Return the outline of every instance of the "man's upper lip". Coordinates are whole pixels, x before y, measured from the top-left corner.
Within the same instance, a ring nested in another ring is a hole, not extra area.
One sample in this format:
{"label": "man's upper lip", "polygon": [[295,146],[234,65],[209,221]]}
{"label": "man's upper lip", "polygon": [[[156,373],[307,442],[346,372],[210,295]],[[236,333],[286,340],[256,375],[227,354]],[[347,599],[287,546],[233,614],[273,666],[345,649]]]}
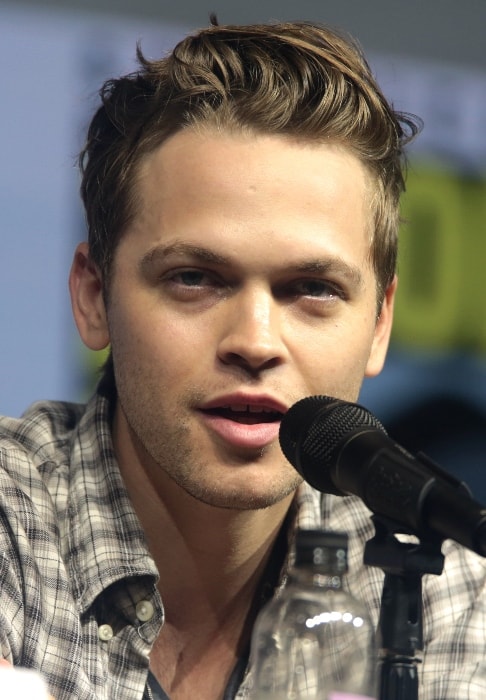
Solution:
{"label": "man's upper lip", "polygon": [[256,411],[263,411],[274,412],[283,414],[288,410],[288,406],[279,400],[267,395],[253,395],[236,393],[227,395],[219,396],[204,403],[197,407],[201,410],[225,409]]}

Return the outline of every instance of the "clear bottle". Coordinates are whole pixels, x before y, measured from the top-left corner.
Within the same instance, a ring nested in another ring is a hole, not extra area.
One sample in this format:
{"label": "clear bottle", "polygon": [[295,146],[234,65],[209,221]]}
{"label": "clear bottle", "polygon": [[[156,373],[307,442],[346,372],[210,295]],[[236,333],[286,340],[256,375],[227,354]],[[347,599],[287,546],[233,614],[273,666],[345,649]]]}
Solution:
{"label": "clear bottle", "polygon": [[250,659],[252,683],[250,700],[334,700],[376,698],[377,686],[377,651],[373,625],[363,605],[343,589],[342,576],[347,570],[347,534],[317,530],[298,530],[296,536],[295,561],[290,571],[287,585],[279,596],[272,599],[260,612],[253,630]]}

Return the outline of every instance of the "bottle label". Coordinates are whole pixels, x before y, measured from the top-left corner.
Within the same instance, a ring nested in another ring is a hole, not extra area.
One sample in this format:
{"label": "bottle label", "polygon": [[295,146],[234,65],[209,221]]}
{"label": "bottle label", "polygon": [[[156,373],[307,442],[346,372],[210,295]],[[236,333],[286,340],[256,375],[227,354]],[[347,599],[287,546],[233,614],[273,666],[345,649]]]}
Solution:
{"label": "bottle label", "polygon": [[368,696],[333,691],[328,695],[328,700],[376,700]]}

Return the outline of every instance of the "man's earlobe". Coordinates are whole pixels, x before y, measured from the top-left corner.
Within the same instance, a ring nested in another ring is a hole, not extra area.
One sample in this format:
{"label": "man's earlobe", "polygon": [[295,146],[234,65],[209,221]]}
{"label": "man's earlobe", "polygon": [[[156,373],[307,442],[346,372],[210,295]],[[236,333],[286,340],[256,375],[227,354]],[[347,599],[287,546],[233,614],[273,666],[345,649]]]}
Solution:
{"label": "man's earlobe", "polygon": [[103,284],[100,270],[90,257],[88,243],[84,242],[78,245],[75,251],[69,278],[69,285],[73,315],[81,338],[88,348],[98,351],[105,348],[109,343],[109,336],[103,292]]}

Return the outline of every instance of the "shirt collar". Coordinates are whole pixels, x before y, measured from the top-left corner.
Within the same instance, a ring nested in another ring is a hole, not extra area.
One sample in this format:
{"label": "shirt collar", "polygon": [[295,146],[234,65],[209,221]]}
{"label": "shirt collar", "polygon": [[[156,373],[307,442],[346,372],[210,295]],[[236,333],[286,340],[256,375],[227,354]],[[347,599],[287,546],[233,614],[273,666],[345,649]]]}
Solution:
{"label": "shirt collar", "polygon": [[110,407],[108,399],[97,393],[92,398],[74,433],[70,451],[68,518],[67,536],[68,540],[68,563],[74,594],[78,600],[81,610],[86,610],[103,590],[121,578],[148,576],[155,580],[158,574],[154,561],[150,555],[141,525],[132,506],[115,457],[110,428]]}

